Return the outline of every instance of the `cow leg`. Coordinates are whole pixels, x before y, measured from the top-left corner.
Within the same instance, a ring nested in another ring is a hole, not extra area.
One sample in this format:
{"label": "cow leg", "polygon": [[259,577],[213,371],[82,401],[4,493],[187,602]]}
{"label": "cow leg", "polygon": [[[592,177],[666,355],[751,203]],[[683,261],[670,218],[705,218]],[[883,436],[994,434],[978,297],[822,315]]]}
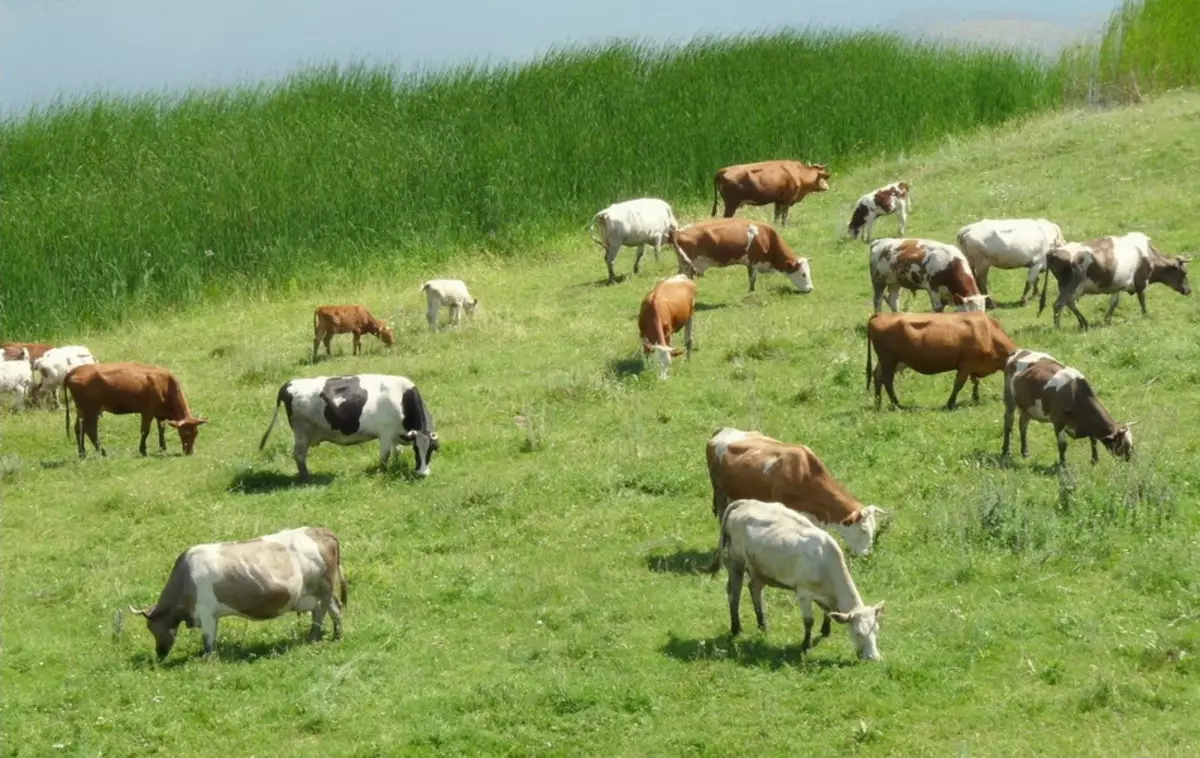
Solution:
{"label": "cow leg", "polygon": [[898,301],[901,288],[902,287],[898,284],[890,286],[887,301],[892,312],[899,312]]}
{"label": "cow leg", "polygon": [[684,337],[685,341],[686,357],[690,359],[693,348],[693,319],[689,318],[684,325]]}
{"label": "cow leg", "polygon": [[1021,448],[1021,455],[1024,459],[1029,457],[1027,434],[1031,418],[1028,414],[1022,411],[1019,423],[1019,428]]}
{"label": "cow leg", "polygon": [[972,397],[972,401],[977,404],[980,402],[979,393],[979,378],[971,375],[971,380],[973,384]]}
{"label": "cow leg", "polygon": [[99,442],[98,427],[99,414],[93,415],[83,421],[83,432],[92,442],[95,449],[104,457],[106,457],[106,452]]}
{"label": "cow leg", "polygon": [[[84,434],[82,424],[82,416],[78,415],[77,416],[74,427],[75,436],[77,444],[77,449],[79,457],[83,460],[86,456],[86,447],[84,441]],[[77,415],[78,413],[78,405],[77,407]]]}
{"label": "cow leg", "polygon": [[1064,427],[1056,427],[1056,437],[1059,456],[1059,464],[1061,468],[1066,466],[1065,454],[1068,444],[1067,434]]}
{"label": "cow leg", "polygon": [[427,323],[431,331],[436,332],[438,329],[440,306],[439,302],[431,299],[427,304]]}
{"label": "cow leg", "polygon": [[1079,310],[1075,301],[1074,300],[1067,302],[1067,307],[1073,312],[1077,319],[1080,329],[1087,331],[1089,329],[1089,325],[1086,319]]}
{"label": "cow leg", "polygon": [[144,458],[147,454],[146,442],[150,432],[153,417],[149,415],[143,414],[141,420],[141,432],[139,446],[139,452]]}
{"label": "cow leg", "polygon": [[900,204],[898,209],[899,221],[899,234],[903,237],[906,233],[908,215],[906,205],[904,204]]}
{"label": "cow leg", "polygon": [[157,425],[159,441],[160,451],[166,452],[165,433],[165,426],[162,419],[157,419]]}
{"label": "cow leg", "polygon": [[1005,406],[1003,424],[1003,440],[1002,444],[1001,457],[1011,457],[1011,438],[1016,406],[1008,382],[1005,380],[1004,391],[1004,402]]}
{"label": "cow leg", "polygon": [[1111,324],[1112,317],[1118,305],[1120,297],[1120,291],[1112,294],[1110,301],[1110,305],[1105,316],[1105,321],[1106,325]]}
{"label": "cow leg", "polygon": [[621,246],[620,241],[612,241],[606,253],[605,260],[608,273],[608,285],[617,282],[613,265]]}
{"label": "cow leg", "polygon": [[761,578],[756,575],[752,569],[750,572],[750,591],[757,625],[760,630],[765,633],[767,629],[762,593],[765,585]]}
{"label": "cow leg", "polygon": [[886,288],[886,283],[877,281],[872,281],[874,290],[873,297],[873,311],[876,313],[880,312],[882,306],[884,289]]}
{"label": "cow leg", "polygon": [[869,214],[864,230],[865,240],[869,244],[872,240],[873,227],[877,217],[873,214]]}
{"label": "cow leg", "polygon": [[1027,278],[1021,299],[1021,305],[1024,306],[1028,303],[1028,298],[1037,296],[1039,287],[1039,277],[1041,270],[1041,265],[1034,263],[1029,268]]}
{"label": "cow leg", "polygon": [[197,614],[201,630],[204,647],[204,658],[215,657],[215,642],[218,625],[218,618],[212,613],[206,613],[202,614]]}
{"label": "cow leg", "polygon": [[732,200],[726,199],[723,214],[724,218],[732,218],[735,214],[741,203]]}
{"label": "cow leg", "polygon": [[940,292],[930,285],[926,285],[926,289],[930,298],[932,310],[935,312],[942,312],[945,307],[941,297]]}
{"label": "cow leg", "polygon": [[380,453],[380,470],[385,471],[395,442],[387,434],[383,434],[379,437]]}
{"label": "cow leg", "polygon": [[752,264],[748,262],[747,267],[749,286],[749,292],[753,293],[755,291],[755,287],[757,276],[757,272]]}
{"label": "cow leg", "polygon": [[322,336],[319,329],[314,336],[313,342],[311,362],[315,363],[317,358],[318,348],[320,344]]}
{"label": "cow leg", "polygon": [[1146,298],[1145,289],[1141,289],[1136,293],[1143,316],[1147,316],[1148,312],[1146,304]]}
{"label": "cow leg", "polygon": [[640,263],[643,257],[645,245],[643,244],[639,244],[636,251],[635,260],[633,268],[633,274],[639,274]]}
{"label": "cow leg", "polygon": [[946,410],[952,410],[956,407],[957,396],[970,376],[969,372],[964,369],[960,369],[957,374],[951,394],[946,405]]}
{"label": "cow leg", "polygon": [[328,332],[323,335],[323,343],[327,357],[331,357],[331,343],[333,335],[333,332]]}
{"label": "cow leg", "polygon": [[352,355],[359,355],[361,351],[361,334],[357,331],[353,333]]}
{"label": "cow leg", "polygon": [[976,280],[979,291],[985,298],[985,309],[991,309],[995,307],[995,303],[990,294],[989,282],[990,266],[986,264],[981,264],[975,273]]}
{"label": "cow leg", "polygon": [[655,237],[652,246],[656,264],[660,263],[660,252],[663,241],[663,237],[660,235]]}
{"label": "cow leg", "polygon": [[823,620],[820,632],[820,637],[828,637],[831,633],[831,620],[829,616],[830,610],[827,606],[818,600],[814,600],[818,607],[820,607],[823,613]]}
{"label": "cow leg", "polygon": [[324,635],[323,622],[327,612],[327,604],[324,600],[315,605],[311,612],[312,624],[306,640],[311,643],[320,641]]}
{"label": "cow leg", "polygon": [[727,567],[728,574],[727,585],[727,595],[730,617],[730,633],[731,637],[737,636],[742,630],[739,611],[740,597],[745,569],[744,564],[731,562]]}
{"label": "cow leg", "polygon": [[1099,460],[1099,456],[1097,440],[1094,436],[1090,438],[1091,448],[1091,461],[1093,465],[1097,464]]}
{"label": "cow leg", "polygon": [[462,306],[458,304],[452,304],[450,310],[450,320],[452,325],[457,326],[461,323],[461,316]]}
{"label": "cow leg", "polygon": [[814,623],[814,618],[812,606],[812,600],[810,597],[797,595],[797,600],[800,606],[803,620],[804,632],[804,636],[801,645],[802,651],[808,651],[812,646],[812,630]]}
{"label": "cow leg", "polygon": [[293,457],[298,469],[298,477],[301,482],[308,482],[311,476],[306,464],[306,460],[308,449],[308,443],[298,438],[294,441],[293,453]]}

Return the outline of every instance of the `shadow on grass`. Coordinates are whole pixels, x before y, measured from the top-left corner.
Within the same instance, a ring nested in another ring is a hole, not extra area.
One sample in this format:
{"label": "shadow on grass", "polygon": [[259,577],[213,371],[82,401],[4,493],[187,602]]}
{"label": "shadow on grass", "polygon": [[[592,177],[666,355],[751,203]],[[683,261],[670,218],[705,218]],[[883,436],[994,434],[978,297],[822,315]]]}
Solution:
{"label": "shadow on grass", "polygon": [[165,669],[173,669],[192,664],[231,662],[251,663],[259,660],[286,654],[294,648],[308,644],[305,636],[294,636],[277,639],[272,641],[240,642],[236,641],[224,642],[218,637],[215,654],[212,658],[204,658],[202,649],[189,654],[173,653],[160,663],[152,649],[153,644],[151,636],[146,634],[146,643],[151,649],[134,654],[129,660],[133,666],[145,668],[157,667]]}
{"label": "shadow on grass", "polygon": [[300,482],[296,477],[276,471],[246,469],[235,474],[226,491],[235,494],[263,494],[294,487],[312,485],[325,486],[330,484],[334,479],[334,475],[329,473],[311,474],[309,482]]}
{"label": "shadow on grass", "polygon": [[992,305],[987,308],[988,313],[995,310],[1013,310],[1028,307],[1028,303],[1023,305],[1019,300],[1015,301],[1003,303],[993,301]]}
{"label": "shadow on grass", "polygon": [[968,462],[973,463],[982,468],[991,468],[1001,470],[1015,470],[1026,469],[1031,472],[1043,476],[1056,477],[1061,473],[1056,464],[1033,463],[1026,465],[1013,456],[1002,456],[999,452],[991,451],[976,451],[963,458]]}
{"label": "shadow on grass", "polygon": [[398,456],[394,453],[387,466],[381,468],[377,462],[363,469],[363,473],[369,477],[380,477],[390,481],[399,481],[414,482],[421,481],[427,477],[417,476],[412,462],[407,458]]}
{"label": "shadow on grass", "polygon": [[711,550],[702,551],[691,549],[680,549],[670,554],[647,555],[645,559],[646,566],[652,571],[658,573],[670,573],[684,575],[694,574],[704,576],[712,576],[705,569],[711,564],[715,553]]}
{"label": "shadow on grass", "polygon": [[62,468],[66,466],[71,462],[79,460],[77,456],[67,459],[45,460],[39,462],[40,468],[47,470],[54,470]]}
{"label": "shadow on grass", "polygon": [[608,369],[610,373],[618,377],[622,377],[640,376],[646,369],[645,363],[641,357],[626,357],[609,360],[608,364]]}
{"label": "shadow on grass", "polygon": [[[815,659],[808,657],[802,650],[799,642],[781,646],[762,639],[734,638],[727,634],[705,639],[682,639],[670,633],[668,642],[660,649],[665,656],[682,662],[691,663],[703,661],[732,661],[744,666],[768,667],[774,670],[789,668],[814,670],[852,666],[856,663],[852,649],[847,652],[848,657],[829,659],[825,658]],[[827,639],[821,644],[830,644]]]}
{"label": "shadow on grass", "polygon": [[722,309],[728,307],[728,303],[715,303],[713,304],[697,302],[694,307],[695,312],[702,312]]}

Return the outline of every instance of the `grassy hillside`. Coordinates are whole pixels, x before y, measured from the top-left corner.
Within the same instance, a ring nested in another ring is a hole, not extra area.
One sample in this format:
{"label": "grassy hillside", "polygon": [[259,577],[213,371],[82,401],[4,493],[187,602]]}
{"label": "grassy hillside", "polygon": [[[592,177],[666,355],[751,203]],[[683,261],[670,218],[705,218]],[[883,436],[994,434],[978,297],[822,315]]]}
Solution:
{"label": "grassy hillside", "polygon": [[[1073,239],[1139,228],[1170,253],[1200,248],[1189,167],[1200,163],[1200,96],[1179,93],[1134,109],[1054,116],[839,176],[834,190],[797,206],[784,236],[812,260],[816,291],[801,297],[770,277],[748,298],[742,271],[712,271],[700,280],[696,354],[663,383],[636,361],[636,304],[670,262],[606,288],[600,251],[573,233],[511,262],[470,254],[436,266],[406,265],[367,287],[332,287],[130,322],[119,329],[72,334],[104,359],[138,359],[169,365],[182,379],[194,412],[211,416],[192,456],[136,456],[137,419],[107,416],[100,423],[110,458],[78,461],[56,412],[6,416],[0,447],[4,468],[1,728],[4,755],[242,755],[305,751],[333,755],[461,754],[784,755],[806,748],[877,755],[1196,755],[1200,643],[1195,464],[1200,447],[1198,303],[1154,286],[1147,319],[1126,299],[1111,328],[1055,331],[1030,308],[996,312],[1018,344],[1047,351],[1085,372],[1117,419],[1138,421],[1136,462],[1087,465],[1087,443],[1072,443],[1069,473],[1056,474],[1052,431],[1032,425],[1032,460],[998,461],[1002,413],[999,378],[985,380],[981,404],[940,412],[953,378],[901,375],[896,389],[917,411],[875,413],[863,388],[864,322],[871,306],[864,246],[834,239],[858,193],[900,177],[914,181],[913,234],[951,240],[959,225],[984,216],[1048,215]],[[709,433],[726,423],[809,444],[857,495],[896,514],[874,557],[851,564],[865,601],[888,601],[879,665],[856,664],[844,630],[801,657],[799,613],[785,592],[767,592],[771,632],[728,639],[723,580],[694,574],[716,543],[702,449]],[[303,523],[328,525],[340,535],[352,589],[342,642],[304,645],[304,621],[221,622],[219,662],[200,662],[198,633],[186,630],[167,664],[155,665],[149,632],[117,610],[153,601],[178,551],[200,541],[242,538]],[[289,377],[365,371],[408,374],[422,387],[445,442],[428,481],[409,480],[410,457],[384,474],[373,470],[378,446],[316,448],[309,460],[317,483],[295,488],[287,429],[257,453],[278,386]],[[356,300],[398,319],[398,345],[351,358],[345,337],[330,362],[307,366],[313,305]],[[483,304],[473,324],[434,336],[424,331],[417,285],[428,274],[466,277]],[[993,289],[1002,303],[1018,298],[1024,274],[993,272]],[[1099,320],[1108,299],[1087,298],[1083,310]],[[907,309],[927,309],[924,297],[904,297]],[[708,208],[680,208],[689,221]]]}
{"label": "grassy hillside", "polygon": [[364,267],[386,273],[473,249],[519,256],[563,230],[582,227],[597,210],[618,199],[649,194],[681,201],[710,193],[713,171],[728,163],[787,156],[827,163],[840,175],[850,166],[978,126],[997,123],[1057,101],[1059,91],[1042,63],[1010,53],[915,45],[896,36],[789,33],[763,38],[702,40],[678,49],[622,45],[550,54],[532,65],[489,70],[468,68],[411,79],[372,69],[315,70],[279,86],[239,92],[206,91],[171,100],[70,102],[0,126],[0,205],[5,220],[0,252],[0,338],[17,340],[63,334],[78,326],[118,323],[132,313],[151,313],[269,287],[276,291],[361,274]]}

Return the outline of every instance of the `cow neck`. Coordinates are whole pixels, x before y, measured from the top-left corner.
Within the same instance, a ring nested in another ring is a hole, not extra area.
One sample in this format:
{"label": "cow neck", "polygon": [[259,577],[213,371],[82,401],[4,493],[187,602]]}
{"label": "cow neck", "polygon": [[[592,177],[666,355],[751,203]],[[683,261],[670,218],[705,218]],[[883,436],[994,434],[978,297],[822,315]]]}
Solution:
{"label": "cow neck", "polygon": [[168,394],[167,403],[170,414],[169,418],[178,421],[183,421],[192,418],[189,406],[184,395],[177,381],[173,376],[168,385]]}
{"label": "cow neck", "polygon": [[1085,436],[1098,439],[1112,434],[1117,429],[1117,424],[1101,403],[1089,384],[1082,384],[1075,400],[1076,410],[1075,432],[1080,436]]}
{"label": "cow neck", "polygon": [[1152,283],[1163,283],[1162,273],[1171,265],[1171,260],[1153,248],[1149,248],[1147,257],[1150,267],[1148,281]]}
{"label": "cow neck", "polygon": [[833,586],[837,612],[848,613],[864,604],[846,564],[844,555],[839,548],[836,556],[836,560],[827,561],[827,579]]}
{"label": "cow neck", "polygon": [[797,500],[805,511],[815,505],[821,511],[813,514],[827,522],[840,522],[848,516],[861,508],[862,504],[826,471],[822,470],[821,475],[812,477],[805,491],[798,493]]}

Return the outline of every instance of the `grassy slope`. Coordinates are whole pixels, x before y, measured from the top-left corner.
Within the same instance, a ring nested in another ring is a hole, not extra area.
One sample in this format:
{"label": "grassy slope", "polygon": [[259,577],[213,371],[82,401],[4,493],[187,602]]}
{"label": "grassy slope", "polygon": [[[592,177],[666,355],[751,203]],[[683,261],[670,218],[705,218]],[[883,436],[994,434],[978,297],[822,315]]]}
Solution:
{"label": "grassy slope", "polygon": [[[190,755],[255,754],[316,748],[339,756],[429,752],[662,755],[786,754],[803,745],[880,754],[1196,754],[1199,634],[1194,462],[1199,450],[1197,303],[1155,286],[1148,320],[1126,299],[1111,329],[1053,331],[1031,308],[998,313],[1018,344],[1049,351],[1086,372],[1118,419],[1138,419],[1139,460],[1087,467],[1087,444],[1071,445],[1072,474],[1056,479],[1051,431],[1034,424],[1031,461],[998,465],[1002,409],[998,379],[986,380],[981,405],[940,413],[952,377],[901,377],[897,391],[921,411],[875,413],[863,391],[863,323],[870,308],[864,246],[831,239],[858,193],[900,176],[914,180],[913,234],[950,240],[960,224],[984,216],[1047,214],[1072,238],[1142,228],[1170,253],[1200,247],[1200,228],[1187,190],[1200,156],[1200,96],[1179,93],[1136,109],[1051,117],[838,178],[836,191],[804,201],[785,236],[813,259],[816,293],[793,296],[773,277],[750,299],[740,271],[715,271],[701,279],[696,355],[665,383],[633,370],[636,304],[668,261],[618,286],[603,287],[601,254],[575,235],[514,265],[475,257],[431,271],[402,270],[377,286],[242,303],[84,337],[98,356],[166,363],[182,377],[194,411],[212,416],[193,457],[136,457],[136,419],[105,417],[109,459],[77,462],[56,413],[6,417],[0,451],[21,461],[3,486],[4,754],[129,755],[183,751]],[[896,519],[876,556],[851,567],[866,601],[889,601],[880,665],[854,665],[844,629],[804,659],[798,654],[799,614],[783,592],[767,593],[771,633],[728,640],[723,582],[691,573],[715,543],[702,450],[706,436],[725,423],[812,445],[860,498],[895,509]],[[152,602],[178,550],[200,541],[241,538],[303,523],[328,525],[340,534],[352,587],[343,642],[304,646],[302,621],[223,622],[217,664],[197,661],[198,633],[185,630],[167,666],[153,666],[151,637],[133,620],[114,638],[115,609]],[[264,456],[254,451],[279,384],[289,377],[355,371],[401,372],[419,381],[446,441],[429,481],[406,480],[411,455],[385,476],[372,471],[377,447],[317,448],[309,459],[322,484],[291,488],[290,435],[277,431]],[[343,337],[336,358],[313,369],[304,364],[315,303],[361,301],[400,320],[398,348],[350,357]],[[418,283],[432,273],[465,276],[484,304],[474,324],[432,337],[423,331]],[[1003,301],[1020,294],[1021,272],[997,272],[992,285]],[[517,414],[533,419],[540,439],[531,445]],[[1090,298],[1084,312],[1099,318],[1107,299]],[[697,203],[678,209],[689,220],[708,210]],[[927,309],[924,298],[905,297],[908,309]]]}

